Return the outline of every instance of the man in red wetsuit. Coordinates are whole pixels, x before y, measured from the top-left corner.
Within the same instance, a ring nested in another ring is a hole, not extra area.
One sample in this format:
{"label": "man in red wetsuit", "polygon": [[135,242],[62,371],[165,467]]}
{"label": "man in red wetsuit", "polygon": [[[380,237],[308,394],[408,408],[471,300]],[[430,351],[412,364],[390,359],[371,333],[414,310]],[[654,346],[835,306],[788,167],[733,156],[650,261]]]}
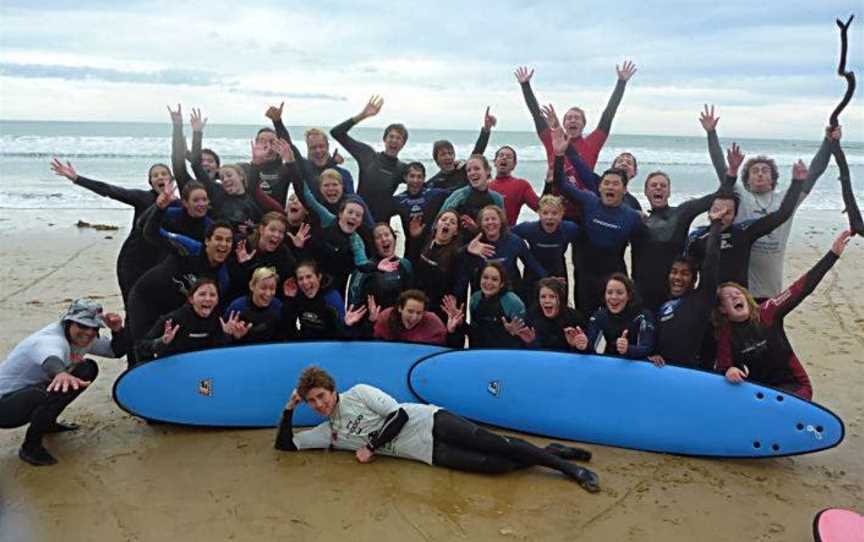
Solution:
{"label": "man in red wetsuit", "polygon": [[503,146],[496,151],[494,163],[496,170],[496,177],[489,185],[489,189],[501,194],[504,198],[504,204],[508,225],[512,227],[516,224],[523,205],[528,205],[533,211],[538,211],[539,198],[530,183],[525,179],[513,177],[511,172],[515,169],[517,162],[516,150],[509,146]]}

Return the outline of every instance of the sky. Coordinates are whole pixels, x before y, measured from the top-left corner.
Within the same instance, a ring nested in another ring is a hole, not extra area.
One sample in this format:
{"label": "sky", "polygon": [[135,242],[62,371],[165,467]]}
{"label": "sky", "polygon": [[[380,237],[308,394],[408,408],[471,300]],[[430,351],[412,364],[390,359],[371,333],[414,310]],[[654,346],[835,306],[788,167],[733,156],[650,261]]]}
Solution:
{"label": "sky", "polygon": [[[541,103],[554,103],[559,111],[578,105],[587,111],[589,128],[598,120],[617,78],[615,67],[629,58],[638,65],[614,123],[614,131],[625,134],[702,135],[697,118],[704,102],[716,104],[723,136],[805,139],[817,138],[847,86],[836,73],[840,39],[834,19],[860,11],[850,30],[849,67],[859,73],[864,61],[864,4],[859,0],[791,3],[785,0],[702,2],[672,0],[471,2],[440,0],[417,2],[258,1],[247,5],[224,1],[193,2],[33,1],[3,0],[0,4],[0,120],[130,121],[167,122],[167,103],[201,108],[211,123],[263,124],[265,107],[285,101],[285,124],[331,126],[359,112],[373,93],[385,97],[380,116],[365,122],[372,127],[401,121],[411,128],[476,129],[487,105],[499,118],[499,130],[531,130],[533,126],[512,71],[522,64],[536,69],[532,84]],[[859,95],[842,116],[846,139],[864,141],[864,111]]]}

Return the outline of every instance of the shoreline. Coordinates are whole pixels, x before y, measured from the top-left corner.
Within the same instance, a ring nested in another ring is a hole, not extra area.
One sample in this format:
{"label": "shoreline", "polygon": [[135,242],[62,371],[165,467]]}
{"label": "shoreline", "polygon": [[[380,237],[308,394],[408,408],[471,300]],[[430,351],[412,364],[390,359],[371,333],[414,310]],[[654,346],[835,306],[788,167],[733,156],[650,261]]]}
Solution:
{"label": "shoreline", "polygon": [[[590,445],[594,458],[589,465],[600,476],[602,492],[592,496],[555,473],[537,468],[502,476],[467,474],[384,457],[369,465],[358,465],[351,454],[319,452],[290,454],[273,451],[273,430],[220,430],[148,425],[118,409],[111,397],[111,386],[126,362],[100,359],[101,376],[62,416],[83,425],[77,433],[50,436],[45,443],[61,462],[50,468],[33,468],[16,457],[24,429],[0,432],[0,540],[246,540],[273,539],[322,540],[348,536],[360,540],[694,540],[809,540],[813,515],[825,507],[859,507],[864,500],[864,410],[860,390],[864,388],[864,293],[857,286],[864,278],[862,240],[856,239],[814,293],[786,319],[790,339],[814,383],[815,400],[838,414],[846,424],[846,438],[837,448],[810,455],[761,460],[709,460],[633,451]],[[114,272],[116,255],[132,221],[130,211],[95,209],[60,213],[43,210],[3,212],[0,223],[0,305],[5,333],[0,341],[4,357],[18,341],[58,317],[72,297],[92,296],[111,310],[122,309]],[[787,283],[816,263],[847,219],[834,211],[814,217],[798,212],[784,266]],[[112,232],[75,228],[77,220],[120,226]],[[547,439],[527,437],[543,446]]]}

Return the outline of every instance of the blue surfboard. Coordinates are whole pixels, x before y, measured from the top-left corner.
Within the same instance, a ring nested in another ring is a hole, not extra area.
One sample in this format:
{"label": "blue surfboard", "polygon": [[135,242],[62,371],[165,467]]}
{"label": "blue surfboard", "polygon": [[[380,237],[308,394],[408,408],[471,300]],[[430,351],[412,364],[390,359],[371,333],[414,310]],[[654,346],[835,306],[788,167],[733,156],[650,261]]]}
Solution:
{"label": "blue surfboard", "polygon": [[649,363],[602,356],[523,350],[478,349],[440,353],[419,361],[409,373],[410,389],[423,401],[439,405],[475,421],[544,436],[641,450],[698,456],[729,457],[772,457],[808,453],[835,447],[844,437],[844,424],[835,414],[816,404],[776,389],[747,383],[732,385],[721,375],[670,366],[658,368]]}
{"label": "blue surfboard", "polygon": [[[335,341],[331,342],[298,342],[232,347],[186,353],[158,359],[134,368],[122,374],[115,383],[113,392],[115,400],[120,407],[133,415],[154,421],[201,426],[236,427],[272,427],[278,424],[281,414],[302,370],[309,365],[316,365],[328,371],[336,380],[338,389],[344,390],[358,383],[365,383],[382,389],[400,402],[419,402],[407,386],[407,373],[416,359],[447,350],[443,347],[408,343]],[[294,424],[298,426],[314,425],[324,420],[304,405],[295,411]]]}

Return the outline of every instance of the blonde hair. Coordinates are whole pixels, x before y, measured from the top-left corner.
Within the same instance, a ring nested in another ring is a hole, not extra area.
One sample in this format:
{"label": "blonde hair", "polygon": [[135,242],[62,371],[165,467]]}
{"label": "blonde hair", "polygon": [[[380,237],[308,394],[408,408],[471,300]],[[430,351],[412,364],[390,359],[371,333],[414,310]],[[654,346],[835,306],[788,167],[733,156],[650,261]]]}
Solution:
{"label": "blonde hair", "polygon": [[262,281],[271,278],[275,278],[277,285],[279,280],[278,274],[275,267],[258,267],[252,274],[251,279],[249,284],[250,288]]}
{"label": "blonde hair", "polygon": [[329,140],[326,132],[319,128],[310,128],[305,131],[304,136],[307,142],[310,136],[319,136],[324,138],[325,142],[329,144]]}
{"label": "blonde hair", "polygon": [[320,173],[319,178],[322,182],[326,178],[337,181],[341,184],[343,184],[343,178],[339,171],[333,168],[329,168],[324,170]]}
{"label": "blonde hair", "polygon": [[220,173],[222,170],[229,169],[235,172],[239,177],[244,187],[247,187],[247,178],[244,168],[239,164],[228,164],[220,167],[219,169]]}
{"label": "blonde hair", "polygon": [[542,196],[539,200],[538,205],[538,209],[547,206],[553,207],[557,210],[563,212],[564,210],[564,206],[561,198],[557,196],[550,194]]}

